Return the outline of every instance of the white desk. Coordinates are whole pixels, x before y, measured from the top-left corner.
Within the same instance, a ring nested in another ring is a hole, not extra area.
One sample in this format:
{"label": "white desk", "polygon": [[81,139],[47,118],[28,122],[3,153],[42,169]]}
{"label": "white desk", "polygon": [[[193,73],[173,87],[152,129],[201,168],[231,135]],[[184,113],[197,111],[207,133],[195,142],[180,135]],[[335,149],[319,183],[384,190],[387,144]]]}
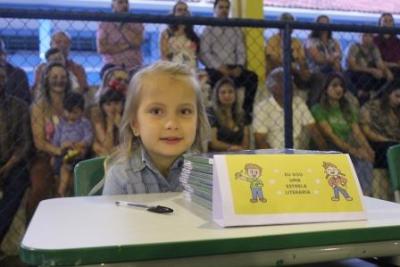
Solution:
{"label": "white desk", "polygon": [[[393,203],[370,198],[366,198],[366,202],[368,221],[305,224],[249,227],[221,228],[212,222],[210,212],[201,207],[183,200],[181,194],[173,193],[113,196],[62,198],[46,200],[41,202],[27,230],[21,246],[21,257],[24,262],[35,265],[51,266],[64,265],[86,265],[100,263],[135,262],[134,266],[199,266],[258,266],[306,263],[358,257],[387,256],[400,255],[400,205]],[[174,213],[166,215],[152,213],[139,208],[116,207],[115,200],[123,200],[164,205],[174,209]]]}

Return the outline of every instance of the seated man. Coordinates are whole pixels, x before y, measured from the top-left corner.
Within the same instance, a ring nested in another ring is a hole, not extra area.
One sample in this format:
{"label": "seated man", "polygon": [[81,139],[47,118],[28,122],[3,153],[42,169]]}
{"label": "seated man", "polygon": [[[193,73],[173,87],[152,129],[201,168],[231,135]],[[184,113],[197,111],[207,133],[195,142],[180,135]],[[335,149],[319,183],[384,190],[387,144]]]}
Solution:
{"label": "seated man", "polygon": [[[246,60],[246,54],[244,41],[242,31],[238,28],[211,26],[207,26],[204,30],[201,39],[200,51],[201,55],[201,59],[205,65],[210,81],[212,87],[224,76],[229,77],[235,82],[236,88],[244,86],[245,90],[245,97],[243,107],[246,113],[246,120],[251,122],[251,116],[253,108],[253,104],[258,84],[258,77],[254,72],[250,71],[245,68]],[[228,18],[230,6],[230,0],[216,0],[214,3],[214,16],[218,18],[224,19]]]}
{"label": "seated man", "polygon": [[[254,117],[252,125],[254,131],[255,145],[257,149],[272,148],[280,149],[285,147],[284,138],[284,88],[283,84],[284,80],[284,69],[281,67],[273,70],[267,78],[266,85],[272,94],[269,98],[261,100],[254,108]],[[293,138],[294,148],[299,149],[308,149],[309,135],[320,149],[326,149],[326,144],[317,127],[314,119],[305,103],[300,97],[294,96],[292,104],[293,114]]]}
{"label": "seated man", "polygon": [[379,90],[385,82],[393,80],[393,74],[385,65],[382,60],[379,50],[373,43],[373,37],[371,33],[361,33],[361,43],[355,43],[350,46],[347,52],[346,61],[347,73],[356,90],[356,95],[359,97],[361,105],[370,98],[370,92]]}
{"label": "seated man", "polygon": [[[291,48],[292,52],[291,57],[292,62],[291,69],[292,73],[294,76],[294,80],[297,86],[302,87],[310,80],[311,74],[308,68],[305,55],[304,48],[301,41],[297,38],[293,37],[291,39]],[[283,66],[283,30],[280,30],[278,33],[270,37],[266,44],[265,50],[266,58],[266,72],[267,76],[275,68]],[[292,14],[286,12],[281,14],[280,21],[293,22],[295,20]]]}
{"label": "seated man", "polygon": [[2,39],[0,39],[0,65],[5,67],[6,73],[8,78],[5,90],[5,93],[8,95],[14,96],[24,101],[29,105],[31,102],[31,94],[29,88],[28,79],[27,75],[23,69],[14,66],[7,61],[7,56],[6,52],[5,45]]}
{"label": "seated man", "polygon": [[[71,46],[71,40],[67,33],[61,31],[55,33],[51,36],[51,40],[50,47],[59,49],[62,53],[64,57],[66,67],[68,71],[74,75],[76,79],[79,86],[76,91],[82,94],[85,94],[89,87],[88,86],[86,73],[84,68],[79,64],[75,62],[71,59],[69,59],[69,54]],[[44,66],[47,63],[41,63],[37,68],[35,74],[35,81],[33,87],[34,89],[40,85],[41,78],[43,74]]]}
{"label": "seated man", "polygon": [[5,66],[0,66],[0,158],[0,188],[4,195],[0,199],[0,245],[4,237],[8,230],[17,211],[25,191],[29,184],[29,180],[28,163],[30,159],[30,153],[32,150],[32,143],[29,110],[28,105],[23,101],[13,96],[6,94],[6,85],[7,81],[6,70]]}

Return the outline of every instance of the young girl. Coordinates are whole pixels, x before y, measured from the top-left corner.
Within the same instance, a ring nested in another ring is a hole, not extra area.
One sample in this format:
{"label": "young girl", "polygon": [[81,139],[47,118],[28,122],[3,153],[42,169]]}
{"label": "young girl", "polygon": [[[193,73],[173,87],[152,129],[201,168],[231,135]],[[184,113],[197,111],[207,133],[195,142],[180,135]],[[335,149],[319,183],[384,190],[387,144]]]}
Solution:
{"label": "young girl", "polygon": [[338,150],[350,154],[352,160],[363,191],[364,195],[372,195],[372,164],[374,161],[374,153],[367,140],[360,128],[357,116],[358,112],[351,107],[349,102],[344,96],[345,90],[343,77],[337,73],[332,73],[327,78],[322,95],[319,102],[312,107],[312,112],[316,120],[332,149]]}
{"label": "young girl", "polygon": [[237,91],[234,82],[228,78],[223,78],[218,81],[214,87],[212,101],[212,105],[208,113],[209,119],[211,126],[211,140],[209,146],[210,150],[217,151],[235,151],[249,149],[249,129],[247,125],[245,125],[244,118],[244,112],[238,103],[237,98]]}
{"label": "young girl", "polygon": [[141,70],[134,76],[129,85],[127,98],[120,127],[120,147],[110,160],[110,166],[106,173],[105,183],[103,191],[104,195],[165,192],[182,190],[179,180],[182,164],[182,154],[189,150],[203,152],[208,138],[209,125],[201,98],[200,87],[195,77],[188,67],[183,65],[164,61],[155,64]]}
{"label": "young girl", "polygon": [[93,150],[96,156],[101,156],[110,155],[118,144],[118,131],[123,109],[128,81],[128,73],[123,67],[106,65],[102,70],[102,71],[107,68],[102,76],[102,84],[99,89],[96,96],[97,101],[97,105],[91,108],[91,118],[95,133],[95,140],[93,144]]}
{"label": "young girl", "polygon": [[64,114],[56,128],[52,142],[53,145],[63,148],[64,152],[62,156],[55,156],[54,161],[56,174],[59,174],[59,180],[57,188],[57,192],[58,196],[63,197],[69,194],[72,188],[73,182],[73,171],[74,165],[88,156],[88,152],[93,140],[93,133],[90,121],[83,116],[84,112],[84,99],[82,95],[74,92],[71,92],[66,95],[63,102]]}

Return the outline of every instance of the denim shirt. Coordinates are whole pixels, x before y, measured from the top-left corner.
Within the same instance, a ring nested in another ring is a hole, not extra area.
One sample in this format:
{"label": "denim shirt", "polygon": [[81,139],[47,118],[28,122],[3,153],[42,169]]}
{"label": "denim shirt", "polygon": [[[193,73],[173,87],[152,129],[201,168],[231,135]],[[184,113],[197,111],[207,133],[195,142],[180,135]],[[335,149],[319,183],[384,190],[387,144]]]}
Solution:
{"label": "denim shirt", "polygon": [[149,156],[143,148],[135,149],[131,156],[128,160],[117,162],[110,167],[106,174],[104,187],[103,190],[103,195],[134,194],[150,193],[169,192],[177,192],[182,191],[183,188],[179,180],[183,164],[183,158],[179,157],[172,165],[169,172],[168,177],[165,178],[153,164]]}

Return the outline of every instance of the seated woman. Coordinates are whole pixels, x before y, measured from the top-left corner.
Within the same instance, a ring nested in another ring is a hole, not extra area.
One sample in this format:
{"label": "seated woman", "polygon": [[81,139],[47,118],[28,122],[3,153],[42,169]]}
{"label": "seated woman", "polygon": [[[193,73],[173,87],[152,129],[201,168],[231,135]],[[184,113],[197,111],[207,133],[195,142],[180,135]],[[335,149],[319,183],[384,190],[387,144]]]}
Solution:
{"label": "seated woman", "polygon": [[387,168],[386,153],[387,149],[391,146],[400,143],[400,82],[392,82],[380,98],[371,100],[364,105],[361,110],[361,127],[375,152],[376,157],[374,166],[377,168]]}
{"label": "seated woman", "polygon": [[[160,49],[161,59],[175,62],[185,64],[189,66],[193,69],[197,69],[197,58],[199,50],[199,38],[193,29],[193,25],[170,25],[161,33],[160,44]],[[187,3],[183,1],[177,1],[173,7],[172,14],[174,16],[190,16]]]}
{"label": "seated woman", "polygon": [[[314,85],[308,96],[308,101],[309,107],[316,103],[317,103],[322,92],[320,90],[323,86],[326,75],[332,72],[337,72],[341,71],[341,64],[342,52],[338,41],[332,37],[332,31],[317,30],[313,30],[309,36],[305,43],[305,53],[308,65],[314,80],[316,81],[316,85]],[[323,24],[329,24],[330,20],[328,16],[324,15],[319,15],[316,20],[316,23]]]}
{"label": "seated woman", "polygon": [[211,139],[209,146],[210,151],[235,151],[249,149],[249,129],[245,122],[244,112],[238,103],[237,98],[237,91],[235,88],[234,82],[228,78],[223,78],[217,82],[213,90],[212,105],[209,110],[208,114],[211,127]]}
{"label": "seated woman", "polygon": [[[332,31],[327,31],[315,30],[311,32],[305,46],[306,55],[308,62],[312,72],[320,72],[326,74],[335,71],[340,71],[341,67],[340,63],[342,55],[342,52],[338,41],[332,37]],[[316,23],[323,24],[329,24],[330,21],[328,16],[324,15],[319,15],[316,20]]]}
{"label": "seated woman", "polygon": [[347,74],[352,83],[355,87],[356,92],[361,104],[367,101],[370,97],[370,91],[378,91],[385,82],[393,80],[393,73],[387,68],[382,60],[379,50],[373,42],[373,35],[370,33],[361,33],[361,42],[352,44],[348,49],[346,58]]}
{"label": "seated woman", "polygon": [[[35,98],[39,97],[41,84],[42,77],[45,69],[48,64],[53,63],[57,63],[62,64],[65,68],[66,66],[66,60],[61,50],[57,48],[51,48],[46,51],[45,56],[46,62],[40,64],[37,68],[35,72],[35,80],[32,89],[34,97]],[[71,86],[71,90],[81,93],[81,89],[77,78],[73,72],[68,70],[69,77]]]}
{"label": "seated woman", "polygon": [[337,73],[332,73],[327,77],[319,103],[315,104],[312,108],[312,112],[322,132],[326,138],[331,149],[337,150],[350,154],[355,169],[363,191],[364,195],[372,195],[372,164],[374,161],[374,153],[367,140],[360,128],[358,122],[357,113],[344,96],[345,92],[344,81],[343,77]]}
{"label": "seated woman", "polygon": [[102,70],[102,83],[96,94],[96,105],[90,109],[90,114],[95,136],[92,149],[96,156],[104,156],[110,154],[118,143],[118,129],[122,114],[123,108],[127,87],[129,80],[129,75],[124,67],[112,65],[105,65]]}
{"label": "seated woman", "polygon": [[65,66],[59,63],[50,63],[45,68],[41,86],[41,93],[32,105],[31,112],[31,121],[34,144],[37,151],[33,161],[30,173],[31,177],[31,186],[30,195],[27,204],[27,216],[29,220],[40,201],[53,196],[54,186],[55,183],[54,174],[49,166],[50,160],[53,156],[60,156],[64,154],[64,149],[53,145],[52,142],[56,128],[59,123],[64,111],[63,108],[63,101],[65,97],[71,90],[69,73]]}

